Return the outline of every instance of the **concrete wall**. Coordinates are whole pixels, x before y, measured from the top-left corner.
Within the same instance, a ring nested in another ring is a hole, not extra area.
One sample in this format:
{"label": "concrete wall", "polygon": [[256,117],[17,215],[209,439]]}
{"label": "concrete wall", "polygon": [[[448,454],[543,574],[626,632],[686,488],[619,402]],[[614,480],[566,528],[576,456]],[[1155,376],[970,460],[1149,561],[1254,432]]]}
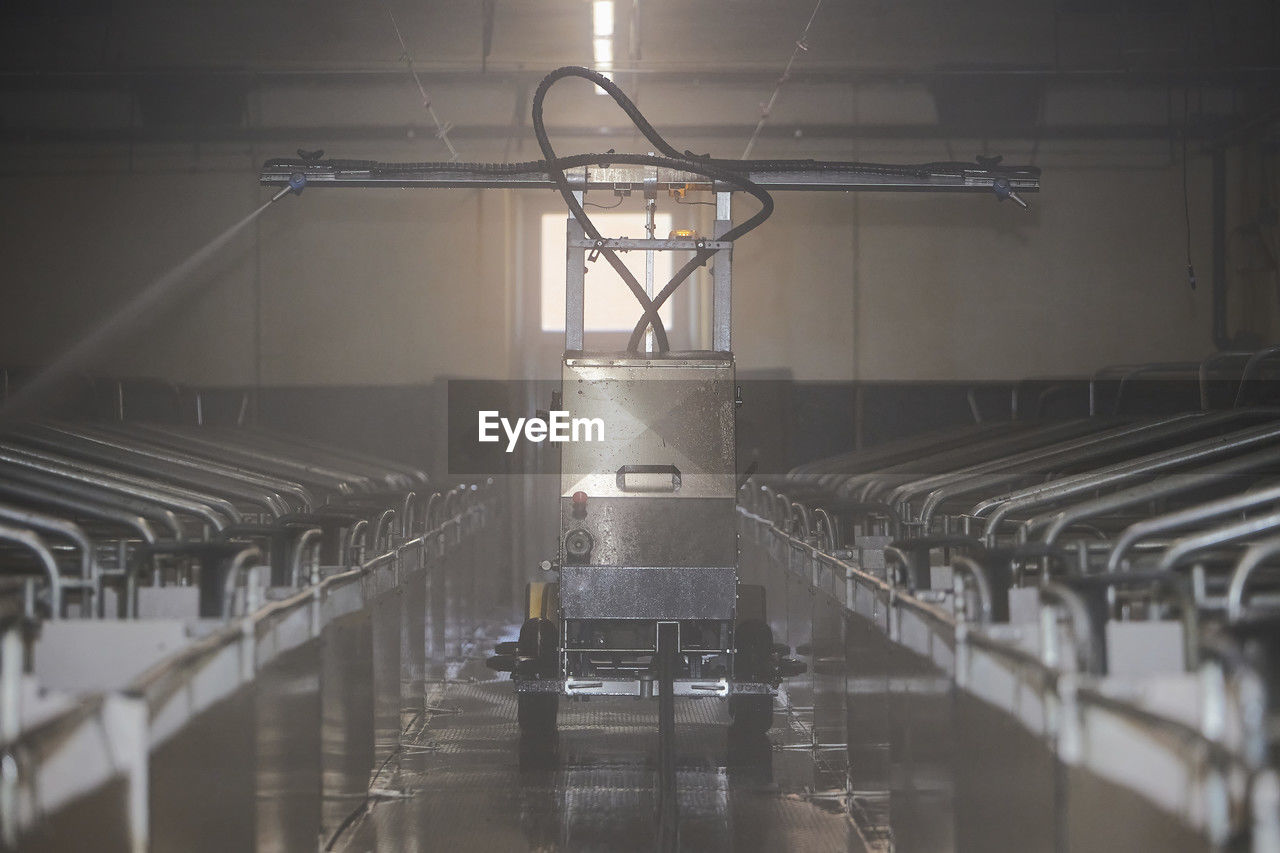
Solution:
{"label": "concrete wall", "polygon": [[[1029,214],[988,197],[914,194],[779,194],[775,217],[743,241],[736,255],[735,346],[743,369],[789,368],[800,379],[994,379],[1090,372],[1105,363],[1198,358],[1210,350],[1208,158],[1193,158],[1191,209],[1199,290],[1186,286],[1180,165],[1165,143],[1075,144],[1071,151],[1040,150],[1045,185]],[[440,376],[506,377],[528,335],[515,322],[517,245],[536,250],[537,239],[517,240],[513,198],[504,191],[311,190],[272,207],[195,274],[165,306],[137,318],[136,329],[85,365],[94,370],[205,384],[373,384],[422,382]],[[5,310],[0,313],[0,364],[19,365],[47,362],[135,293],[270,196],[253,180],[263,152],[185,151],[178,154],[136,153],[131,163],[115,158],[106,174],[72,174],[69,159],[45,175],[0,178],[9,224],[0,231],[0,257],[5,258]],[[1276,294],[1254,286],[1234,319],[1269,337]],[[918,161],[945,158],[946,150],[879,144],[878,149],[825,154]],[[744,198],[736,212],[748,216],[754,202]]]}
{"label": "concrete wall", "polygon": [[1193,252],[1200,284],[1194,292],[1187,283],[1180,167],[1164,152],[1129,152],[1121,159],[1103,149],[1098,157],[1115,165],[1081,166],[1078,157],[1040,155],[1045,174],[1042,195],[1029,197],[1030,213],[982,196],[863,194],[781,196],[775,217],[743,243],[735,261],[740,284],[735,334],[741,365],[754,368],[789,366],[803,379],[920,380],[1012,379],[1028,376],[1090,373],[1102,364],[1200,358],[1210,350],[1210,248],[1206,164],[1196,162],[1192,177]]}
{"label": "concrete wall", "polygon": [[1117,167],[1085,166],[1051,155],[1039,158],[1045,170],[1042,195],[1030,197],[1030,213],[982,198],[861,197],[855,212],[855,379],[1005,379],[1029,376],[1090,373],[1103,364],[1198,359],[1210,350],[1210,257],[1207,173],[1197,162],[1192,184],[1193,246],[1200,282],[1195,292],[1188,286],[1180,168],[1164,153],[1127,157]]}
{"label": "concrete wall", "polygon": [[256,184],[256,161],[245,158],[239,169],[205,172],[161,171],[0,179],[10,224],[0,231],[0,256],[5,257],[4,310],[0,312],[0,365],[44,365],[118,312],[128,320],[126,330],[80,366],[84,370],[217,385],[376,384],[421,382],[439,375],[505,376],[510,338],[506,313],[505,192],[462,191],[434,194],[381,190],[308,194],[282,200],[171,289],[168,297],[142,314],[132,306],[135,296],[271,196]]}
{"label": "concrete wall", "polygon": [[[790,369],[801,380],[987,379],[1088,372],[1107,362],[1198,358],[1211,347],[1207,141],[1275,112],[1259,69],[1275,54],[1274,4],[1255,0],[1164,9],[1086,3],[912,0],[825,5],[753,151],[753,156],[924,162],[997,154],[1044,167],[1044,190],[1030,215],[982,196],[780,194],[776,215],[738,249],[735,346],[744,369]],[[0,92],[0,196],[4,209],[0,366],[44,363],[270,195],[254,181],[263,159],[323,147],[332,156],[422,161],[449,158],[402,63],[401,29],[433,105],[464,160],[503,162],[540,158],[528,125],[531,93],[544,71],[590,58],[590,6],[577,0],[498,4],[490,54],[482,72],[479,5],[391,3],[385,10],[323,0],[300,19],[296,3],[123,0],[57,16],[27,3],[0,33],[10,71]],[[422,382],[439,375],[497,377],[545,364],[554,347],[526,325],[537,243],[522,212],[555,197],[471,191],[325,191],[313,188],[272,208],[216,255],[165,306],[138,316],[131,333],[83,365],[94,370],[217,384],[326,385]],[[724,0],[701,4],[658,1],[618,5],[618,81],[678,148],[739,157],[813,3],[800,0]],[[612,102],[573,80],[547,98],[547,122],[560,152],[649,149]],[[1232,327],[1264,343],[1276,339],[1275,227],[1264,238],[1232,235]],[[1231,214],[1246,222],[1275,191],[1274,153],[1267,168],[1232,161]],[[1200,290],[1186,286],[1180,132],[1191,136],[1191,229]]]}

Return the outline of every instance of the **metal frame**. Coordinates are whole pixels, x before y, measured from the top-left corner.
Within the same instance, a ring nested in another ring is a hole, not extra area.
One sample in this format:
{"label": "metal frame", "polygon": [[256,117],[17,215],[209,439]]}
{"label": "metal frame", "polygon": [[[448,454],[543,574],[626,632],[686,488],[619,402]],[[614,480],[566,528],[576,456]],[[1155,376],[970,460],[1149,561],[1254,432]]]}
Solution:
{"label": "metal frame", "polygon": [[[957,164],[916,167],[899,167],[839,162],[793,161],[775,170],[743,170],[743,176],[770,191],[862,191],[993,192],[1001,181],[1018,194],[1039,191],[1039,169],[1006,167],[987,168]],[[259,181],[264,186],[288,186],[293,175],[303,174],[308,185],[357,187],[555,189],[555,185],[548,173],[533,162],[498,168],[481,164],[413,163],[382,163],[366,161],[280,159],[268,161],[261,169]],[[656,179],[648,177],[652,167],[623,165],[566,168],[569,183],[576,191],[625,189],[644,192],[647,185],[658,190],[694,186],[721,192],[720,187],[701,175],[668,168],[656,168]],[[713,161],[721,168],[729,161]]]}
{"label": "metal frame", "polygon": [[[713,287],[711,328],[712,351],[724,353],[731,352],[732,243],[718,239],[732,227],[732,192],[716,191],[716,214],[713,239],[658,239],[606,238],[595,240],[586,238],[580,223],[571,215],[566,218],[566,283],[565,348],[567,352],[583,352],[585,332],[585,275],[584,254],[605,249],[646,252],[646,292],[651,298],[654,294],[653,255],[654,251],[715,251],[710,261]],[[580,205],[585,201],[585,191],[575,191],[574,195]],[[652,346],[651,330],[646,337],[650,350]]]}
{"label": "metal frame", "polygon": [[[696,238],[655,239],[652,232],[658,185],[686,187],[694,181],[655,167],[636,167],[611,177],[607,187],[616,192],[638,178],[645,197],[647,239],[616,238],[586,239],[582,225],[571,214],[566,221],[566,275],[565,340],[566,360],[574,357],[585,348],[585,255],[607,249],[646,252],[644,291],[651,299],[660,284],[654,281],[654,253],[660,251],[711,251],[712,300],[711,333],[712,351],[725,354],[732,352],[732,243],[718,239],[732,228],[732,192],[721,190],[715,192],[716,211],[712,239]],[[647,699],[662,696],[663,689],[652,676],[631,678],[620,677],[580,678],[569,674],[576,660],[592,649],[570,649],[567,639],[568,622],[594,622],[593,618],[567,618],[562,611],[559,625],[558,678],[512,678],[518,694],[555,693],[570,696],[627,696]],[[770,683],[742,681],[731,677],[735,671],[734,620],[727,622],[727,649],[680,650],[678,622],[676,626],[677,657],[688,660],[695,656],[725,658],[730,676],[710,679],[696,677],[672,679],[671,695],[688,698],[726,698],[732,694],[772,696],[777,688]],[[652,650],[610,648],[604,651],[633,656],[660,655],[657,633]],[[573,193],[581,206],[591,185],[584,169]],[[653,328],[646,333],[646,352],[653,353]],[[656,622],[655,631],[660,632],[662,621]]]}

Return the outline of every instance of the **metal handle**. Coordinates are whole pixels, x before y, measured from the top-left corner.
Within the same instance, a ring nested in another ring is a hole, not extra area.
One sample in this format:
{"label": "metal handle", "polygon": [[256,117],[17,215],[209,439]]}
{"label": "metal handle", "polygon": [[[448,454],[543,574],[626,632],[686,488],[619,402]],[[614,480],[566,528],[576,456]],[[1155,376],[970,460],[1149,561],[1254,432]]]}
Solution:
{"label": "metal handle", "polygon": [[[618,468],[616,475],[616,485],[619,490],[625,492],[677,492],[681,486],[681,473],[675,465],[661,465],[649,464],[647,465],[624,465]],[[638,475],[669,475],[670,482],[659,482],[655,484],[652,479],[643,480],[639,483],[628,484],[627,480],[628,476],[634,477]]]}

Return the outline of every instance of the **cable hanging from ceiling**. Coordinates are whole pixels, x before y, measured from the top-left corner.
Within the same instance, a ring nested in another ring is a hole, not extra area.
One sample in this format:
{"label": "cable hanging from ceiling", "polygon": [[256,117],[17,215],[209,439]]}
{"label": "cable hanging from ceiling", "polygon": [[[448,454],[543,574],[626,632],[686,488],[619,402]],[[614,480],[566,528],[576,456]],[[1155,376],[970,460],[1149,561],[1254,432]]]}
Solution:
{"label": "cable hanging from ceiling", "polygon": [[760,117],[747,143],[741,158],[745,160],[749,159],[755,143],[766,123],[779,96],[782,86],[789,80],[791,69],[801,53],[808,51],[807,37],[825,0],[818,0],[807,22],[795,44],[791,55],[782,73],[776,82],[770,98],[762,104]]}
{"label": "cable hanging from ceiling", "polygon": [[448,135],[453,125],[440,119],[433,107],[431,98],[425,88],[415,66],[412,53],[394,15],[392,8],[388,5],[387,9],[389,18],[402,49],[402,55],[408,70],[420,93],[423,106],[436,128],[436,137],[440,139],[448,149],[451,163],[459,160],[460,155],[452,143]]}

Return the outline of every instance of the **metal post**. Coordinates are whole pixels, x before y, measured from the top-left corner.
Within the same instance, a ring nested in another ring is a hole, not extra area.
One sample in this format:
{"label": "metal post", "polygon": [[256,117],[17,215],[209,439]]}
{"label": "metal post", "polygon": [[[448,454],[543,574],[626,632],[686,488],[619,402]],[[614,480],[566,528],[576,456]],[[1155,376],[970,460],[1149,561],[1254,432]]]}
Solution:
{"label": "metal post", "polygon": [[116,751],[127,786],[127,821],[130,851],[145,853],[150,849],[149,776],[150,743],[149,732],[149,712],[146,700],[140,697],[113,696],[106,707],[108,718],[112,749]]}
{"label": "metal post", "polygon": [[[582,351],[584,335],[584,293],[585,273],[584,250],[574,246],[575,240],[580,240],[586,237],[582,227],[571,214],[566,222],[566,294],[565,347],[566,351]],[[584,199],[584,192],[575,190],[574,195],[580,206]]]}
{"label": "metal post", "polygon": [[[644,181],[645,209],[645,227],[647,239],[655,239],[655,227],[657,172],[657,167],[650,167],[646,172]],[[645,253],[645,291],[650,300],[654,297],[655,251],[648,248]],[[655,332],[651,322],[646,326],[645,341],[645,352],[652,353],[655,349]]]}
{"label": "metal post", "polygon": [[18,840],[18,791],[19,783],[17,762],[9,750],[21,733],[24,644],[20,626],[14,625],[0,635],[0,844],[7,849],[16,848]]}
{"label": "metal post", "polygon": [[[718,352],[731,352],[731,288],[732,248],[726,248],[718,251],[714,257],[712,272],[713,282],[713,315],[712,350]],[[714,226],[714,237],[719,240],[732,226],[731,201],[731,192],[716,192],[716,218]]]}
{"label": "metal post", "polygon": [[1228,313],[1226,197],[1227,169],[1226,153],[1224,148],[1218,147],[1212,151],[1212,191],[1211,195],[1212,219],[1212,334],[1214,346],[1221,352],[1231,348]]}
{"label": "metal post", "polygon": [[4,632],[0,639],[0,744],[8,745],[17,739],[21,729],[22,701],[22,687],[24,656],[24,645],[21,628],[15,625]]}

